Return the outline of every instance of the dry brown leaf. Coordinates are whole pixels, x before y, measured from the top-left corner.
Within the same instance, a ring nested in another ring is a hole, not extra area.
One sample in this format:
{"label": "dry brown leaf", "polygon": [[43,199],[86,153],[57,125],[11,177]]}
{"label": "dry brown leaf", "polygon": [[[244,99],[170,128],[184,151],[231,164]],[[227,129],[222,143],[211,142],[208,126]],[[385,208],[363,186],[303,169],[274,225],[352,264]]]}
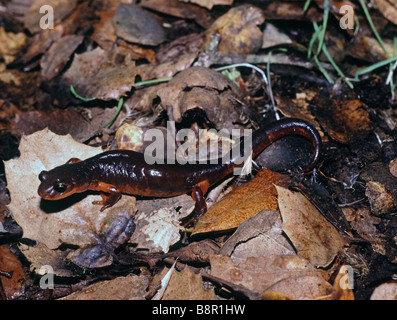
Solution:
{"label": "dry brown leaf", "polygon": [[94,25],[94,32],[91,38],[100,45],[102,49],[108,51],[115,50],[121,54],[126,55],[130,54],[132,60],[145,59],[152,63],[156,61],[156,56],[154,50],[150,48],[145,48],[141,46],[134,44],[129,43],[122,39],[118,39],[116,34],[114,28],[112,20],[114,15],[115,9],[111,10],[97,12],[100,18],[100,21]]}
{"label": "dry brown leaf", "polygon": [[199,220],[194,229],[193,234],[200,233],[227,230],[235,228],[242,222],[255,215],[262,210],[277,210],[278,206],[277,201],[277,193],[274,185],[280,185],[287,186],[289,182],[289,177],[269,170],[263,169],[250,181],[242,185],[228,194],[221,200],[212,206],[204,216]]}
{"label": "dry brown leaf", "polygon": [[12,253],[8,247],[4,246],[0,246],[0,270],[7,273],[11,274],[11,278],[0,276],[0,288],[2,285],[6,298],[10,300],[19,298],[23,296],[25,291],[26,281],[26,276],[21,261]]}
{"label": "dry brown leaf", "polygon": [[148,0],[141,3],[142,7],[146,8],[165,14],[185,19],[189,19],[193,20],[202,27],[206,29],[210,26],[212,22],[211,17],[208,11],[195,5],[182,3],[177,0]]}
{"label": "dry brown leaf", "polygon": [[[216,300],[215,294],[213,290],[205,290],[203,287],[202,278],[200,274],[195,274],[188,266],[179,272],[175,270],[172,274],[170,280],[166,289],[163,295],[162,300]],[[156,275],[152,282],[154,285],[163,278],[168,271],[166,267],[160,274]]]}
{"label": "dry brown leaf", "polygon": [[332,262],[336,255],[342,251],[345,244],[345,241],[339,233],[303,195],[298,192],[291,191],[284,187],[276,186],[278,194],[278,201],[283,221],[283,229],[291,241],[299,256],[308,260],[311,265],[318,267],[326,267]]}
{"label": "dry brown leaf", "polygon": [[[23,136],[20,145],[21,158],[5,162],[5,168],[11,199],[9,207],[17,223],[22,227],[25,237],[42,243],[52,250],[64,243],[78,245],[82,251],[80,265],[88,267],[94,265],[95,261],[86,260],[84,255],[90,247],[99,259],[98,253],[104,254],[101,261],[105,260],[110,264],[112,259],[110,253],[131,235],[133,226],[132,221],[135,210],[135,197],[124,196],[115,206],[101,213],[98,206],[92,204],[93,200],[99,200],[100,195],[90,195],[86,197],[82,194],[56,201],[44,201],[38,196],[37,191],[40,182],[38,176],[41,171],[51,169],[66,162],[72,157],[84,159],[102,152],[100,148],[94,148],[76,142],[69,136],[58,136],[46,129],[27,136]],[[106,248],[101,245],[102,241],[106,243]],[[23,184],[23,192],[20,191]]]}
{"label": "dry brown leaf", "polygon": [[134,83],[136,72],[135,63],[128,54],[122,63],[118,63],[116,55],[105,51],[99,47],[91,51],[85,52],[81,54],[75,54],[72,65],[62,77],[63,81],[68,85],[73,85],[78,94],[86,98],[95,98],[103,100],[119,100],[124,94],[130,90]]}
{"label": "dry brown leaf", "polygon": [[84,37],[80,35],[68,35],[63,37],[51,45],[50,49],[46,53],[42,58],[40,62],[41,70],[41,74],[45,80],[51,80],[61,72],[73,53],[82,42],[84,39]]}
{"label": "dry brown leaf", "polygon": [[[180,240],[182,228],[180,225],[180,218],[190,213],[193,209],[194,203],[190,196],[186,195],[182,195],[177,197],[156,199],[149,201],[142,200],[137,203],[138,212],[135,218],[135,222],[137,226],[136,230],[129,241],[130,243],[134,243],[137,249],[147,249],[151,252],[168,252],[170,246],[174,244]],[[180,208],[179,213],[175,210],[178,206]]]}
{"label": "dry brown leaf", "polygon": [[35,246],[30,246],[21,243],[18,247],[26,258],[30,263],[29,267],[30,271],[34,272],[39,275],[43,275],[43,272],[48,272],[44,266],[51,266],[53,273],[58,276],[64,277],[68,277],[79,276],[73,273],[73,270],[69,267],[65,265],[64,260],[67,256],[73,249],[59,250],[53,250],[49,249],[43,244],[39,244]]}
{"label": "dry brown leaf", "polygon": [[273,254],[278,255],[293,255],[295,252],[292,246],[283,234],[281,217],[277,211],[263,210],[261,212],[241,223],[233,235],[225,242],[220,251],[220,254],[225,254],[231,257],[234,263],[238,263],[244,262],[247,258],[252,257],[268,256]]}
{"label": "dry brown leaf", "polygon": [[231,5],[233,4],[233,0],[181,0],[181,2],[188,2],[193,3],[206,8],[209,10],[210,10],[216,5],[222,6],[223,5]]}
{"label": "dry brown leaf", "polygon": [[372,294],[370,298],[370,300],[397,300],[397,283],[394,281],[389,281],[391,282],[384,283],[376,287]]}
{"label": "dry brown leaf", "polygon": [[191,67],[177,74],[172,80],[167,83],[149,88],[145,93],[136,103],[137,110],[151,110],[154,102],[158,97],[164,110],[168,106],[172,106],[173,121],[180,122],[184,113],[189,110],[197,108],[205,111],[207,118],[214,124],[216,128],[225,129],[230,131],[234,128],[241,128],[242,126],[234,122],[240,122],[241,106],[237,101],[242,100],[245,94],[235,83],[220,73],[208,68],[200,67]]}
{"label": "dry brown leaf", "polygon": [[148,45],[155,46],[165,41],[166,39],[166,34],[159,20],[155,15],[144,9],[134,4],[120,4],[116,10],[113,19],[113,24],[115,28],[115,32],[117,36],[129,42],[142,44],[143,45]]}
{"label": "dry brown leaf", "polygon": [[143,275],[138,276],[136,275],[130,275],[126,276],[121,276],[114,279],[95,283],[86,287],[80,291],[75,292],[67,296],[60,299],[61,300],[144,300],[146,295],[146,291],[149,281],[147,277]]}
{"label": "dry brown leaf", "polygon": [[247,54],[254,53],[260,49],[262,45],[262,32],[258,26],[262,24],[265,19],[262,10],[252,5],[242,5],[231,9],[225,14],[217,19],[206,32],[206,39],[203,46],[206,47],[211,43],[211,37],[216,34],[220,36],[218,52],[225,55],[230,54]]}
{"label": "dry brown leaf", "polygon": [[315,108],[314,113],[321,125],[331,138],[342,143],[346,143],[359,134],[364,134],[372,130],[372,125],[366,105],[361,101],[357,99],[351,99],[347,100],[341,99],[329,99],[322,96],[318,95],[314,99],[314,103],[321,107]]}
{"label": "dry brown leaf", "polygon": [[273,255],[265,257],[249,258],[243,263],[236,264],[228,257],[224,255],[211,256],[211,275],[233,283],[237,285],[241,285],[261,295],[271,292],[277,292],[295,299],[324,299],[324,297],[330,298],[333,288],[328,282],[324,280],[322,271],[315,269],[307,263],[307,261],[295,255],[281,256]]}
{"label": "dry brown leaf", "polygon": [[397,25],[397,2],[394,0],[374,0],[376,6],[386,19],[387,19],[394,24]]}
{"label": "dry brown leaf", "polygon": [[16,55],[25,44],[27,40],[27,38],[25,34],[21,32],[19,33],[6,32],[4,27],[0,27],[0,54],[5,63],[8,64],[14,61]]}
{"label": "dry brown leaf", "polygon": [[43,17],[44,13],[40,12],[40,8],[45,5],[48,5],[52,7],[54,15],[54,26],[61,21],[71,13],[75,9],[77,4],[77,0],[34,0],[28,11],[25,13],[24,20],[25,27],[33,34],[42,30],[40,26],[40,21]]}

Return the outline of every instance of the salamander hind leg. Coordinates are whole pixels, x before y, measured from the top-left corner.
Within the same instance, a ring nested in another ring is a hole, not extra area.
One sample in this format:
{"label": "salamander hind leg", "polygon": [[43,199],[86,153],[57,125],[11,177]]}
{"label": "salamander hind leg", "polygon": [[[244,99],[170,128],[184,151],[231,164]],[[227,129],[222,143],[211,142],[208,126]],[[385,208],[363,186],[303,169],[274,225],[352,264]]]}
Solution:
{"label": "salamander hind leg", "polygon": [[185,227],[187,227],[194,226],[202,215],[204,215],[207,211],[207,205],[204,197],[209,187],[209,183],[208,181],[204,181],[197,184],[193,187],[192,193],[192,197],[195,202],[195,206],[193,212],[189,215],[181,220],[181,225]]}
{"label": "salamander hind leg", "polygon": [[100,205],[102,205],[101,212],[108,208],[112,207],[121,197],[121,193],[115,186],[101,182],[99,182],[95,188],[96,191],[101,191],[101,195],[102,199],[101,201],[93,201],[93,204]]}

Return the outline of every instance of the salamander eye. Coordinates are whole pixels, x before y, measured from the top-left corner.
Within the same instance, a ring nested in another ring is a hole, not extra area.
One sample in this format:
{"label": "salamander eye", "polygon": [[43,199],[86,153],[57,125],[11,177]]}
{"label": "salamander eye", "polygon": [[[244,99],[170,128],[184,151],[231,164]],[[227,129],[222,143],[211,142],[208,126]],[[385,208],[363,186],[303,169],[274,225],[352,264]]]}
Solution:
{"label": "salamander eye", "polygon": [[61,182],[56,182],[58,183],[55,183],[53,187],[54,187],[54,190],[60,193],[64,193],[62,192],[66,191],[66,189],[67,185]]}
{"label": "salamander eye", "polygon": [[42,171],[39,175],[39,180],[42,182],[46,180],[47,178],[48,171]]}

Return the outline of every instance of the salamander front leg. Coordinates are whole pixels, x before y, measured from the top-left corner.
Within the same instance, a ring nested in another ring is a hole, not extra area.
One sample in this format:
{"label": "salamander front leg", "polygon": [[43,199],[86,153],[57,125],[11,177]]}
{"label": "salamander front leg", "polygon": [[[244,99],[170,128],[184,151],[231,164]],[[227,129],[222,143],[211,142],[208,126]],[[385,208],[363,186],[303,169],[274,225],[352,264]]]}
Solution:
{"label": "salamander front leg", "polygon": [[195,202],[195,206],[193,211],[190,215],[186,217],[181,220],[181,225],[185,227],[187,227],[194,226],[202,215],[204,215],[207,211],[207,206],[204,195],[205,195],[209,187],[209,185],[208,181],[205,181],[195,185],[192,191],[192,197]]}
{"label": "salamander front leg", "polygon": [[112,207],[121,197],[121,193],[115,186],[101,182],[99,182],[95,188],[96,191],[100,191],[101,193],[102,200],[100,201],[93,201],[93,204],[99,205],[103,205],[101,209],[100,210],[101,212],[108,208]]}

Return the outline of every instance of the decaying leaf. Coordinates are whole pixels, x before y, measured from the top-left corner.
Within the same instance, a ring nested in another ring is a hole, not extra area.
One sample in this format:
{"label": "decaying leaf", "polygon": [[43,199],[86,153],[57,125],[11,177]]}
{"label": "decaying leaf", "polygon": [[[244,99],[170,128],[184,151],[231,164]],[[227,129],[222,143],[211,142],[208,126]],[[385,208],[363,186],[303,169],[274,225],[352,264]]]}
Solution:
{"label": "decaying leaf", "polygon": [[120,276],[112,280],[108,280],[95,283],[84,288],[83,290],[75,292],[67,296],[60,299],[61,300],[143,300],[146,295],[145,291],[148,285],[149,281],[147,277],[143,275],[138,276],[136,275],[130,275],[126,276]]}
{"label": "decaying leaf", "polygon": [[135,66],[135,62],[131,60],[131,56],[127,55],[122,63],[117,62],[117,56],[105,51],[99,47],[95,49],[81,54],[75,54],[73,62],[70,68],[64,74],[62,78],[67,85],[73,85],[78,94],[86,98],[95,98],[105,100],[119,100],[126,92],[130,90],[134,83],[136,73]]}
{"label": "decaying leaf", "polygon": [[318,267],[325,267],[329,265],[338,253],[342,252],[345,241],[333,225],[331,225],[306,198],[299,193],[291,191],[283,187],[276,186],[278,194],[278,201],[283,221],[283,229],[291,241],[297,251],[298,255],[308,260],[311,265]]}
{"label": "decaying leaf", "polygon": [[50,48],[42,58],[40,62],[41,69],[41,75],[47,80],[51,80],[60,73],[69,60],[71,56],[76,49],[81,43],[84,39],[84,37],[80,35],[68,35],[63,37],[53,44]]}
{"label": "decaying leaf", "polygon": [[148,110],[152,109],[153,101],[159,98],[163,109],[172,106],[172,116],[174,121],[180,122],[186,111],[193,109],[197,109],[204,110],[207,117],[218,129],[226,129],[230,131],[234,128],[240,128],[242,126],[234,123],[240,122],[241,106],[237,101],[242,100],[245,94],[235,83],[220,73],[208,68],[200,67],[191,67],[177,74],[172,80],[167,83],[149,88],[139,100],[136,107],[141,110]]}
{"label": "decaying leaf", "polygon": [[120,4],[116,10],[113,19],[113,24],[115,28],[115,33],[121,38],[129,42],[138,43],[145,45],[157,45],[166,40],[166,36],[164,30],[156,16],[144,9],[134,4]]}
{"label": "decaying leaf", "polygon": [[159,12],[181,18],[190,19],[194,20],[198,24],[204,28],[208,28],[212,23],[210,15],[208,11],[195,5],[191,4],[186,4],[180,1],[176,0],[148,0],[142,3],[143,7]]}
{"label": "decaying leaf", "polygon": [[[162,300],[213,300],[216,298],[213,290],[207,290],[203,288],[202,278],[200,274],[195,274],[188,266],[179,272],[175,270],[172,274],[169,282],[165,291],[163,295]],[[167,273],[168,269],[166,267],[162,272],[154,277],[152,283],[155,284]]]}
{"label": "decaying leaf", "polygon": [[49,271],[45,266],[51,266],[51,270],[55,275],[63,277],[71,277],[76,276],[71,268],[69,268],[65,265],[64,261],[69,253],[73,250],[72,249],[60,250],[52,250],[48,248],[48,247],[41,243],[35,246],[30,246],[20,243],[19,248],[22,253],[30,263],[29,269],[39,275],[43,275]]}
{"label": "decaying leaf", "polygon": [[384,16],[388,20],[396,25],[397,25],[397,5],[396,1],[390,0],[374,0],[376,6],[379,10]]}
{"label": "decaying leaf", "polygon": [[389,281],[391,282],[384,283],[376,287],[372,294],[370,298],[372,300],[397,300],[397,285],[395,281]]}
{"label": "decaying leaf", "polygon": [[53,20],[54,24],[58,23],[71,13],[75,8],[78,0],[34,0],[28,11],[25,13],[24,20],[25,27],[33,34],[42,30],[42,23],[39,22],[43,17],[44,13],[49,13],[46,11],[43,13],[41,9],[44,6],[50,6],[52,9],[54,15]]}
{"label": "decaying leaf", "polygon": [[[181,235],[180,233],[183,229],[180,225],[180,218],[190,213],[193,209],[194,203],[190,196],[186,195],[182,195],[182,196],[170,198],[156,199],[149,202],[141,199],[137,204],[138,212],[135,218],[135,222],[137,226],[137,230],[128,242],[134,243],[138,249],[146,249],[150,252],[168,252],[170,246],[174,244],[180,240]],[[178,207],[179,212],[175,211]]]}
{"label": "decaying leaf", "polygon": [[182,0],[183,2],[187,2],[194,3],[198,5],[206,8],[209,10],[210,10],[214,7],[212,6],[221,5],[231,5],[233,4],[233,0]]}
{"label": "decaying leaf", "polygon": [[193,234],[200,233],[232,229],[237,227],[240,223],[253,216],[262,210],[275,210],[278,208],[277,199],[277,194],[274,185],[280,185],[287,186],[289,182],[289,177],[269,170],[263,169],[250,181],[242,185],[228,194],[222,199],[210,208],[206,214],[199,220],[195,227]]}
{"label": "decaying leaf", "polygon": [[337,98],[329,99],[323,96],[318,95],[314,98],[314,102],[321,107],[315,109],[314,113],[321,125],[331,138],[342,143],[346,143],[358,135],[367,133],[372,130],[372,124],[370,120],[366,105],[362,101],[355,99],[346,100]]}
{"label": "decaying leaf", "polygon": [[295,255],[280,256],[272,255],[265,257],[248,258],[246,261],[238,264],[233,263],[232,259],[224,255],[211,256],[211,274],[217,277],[245,287],[261,295],[271,292],[277,292],[295,299],[329,299],[333,289],[331,285],[323,278],[323,271],[314,268],[308,264],[306,260]]}
{"label": "decaying leaf", "polygon": [[262,47],[262,31],[258,28],[265,20],[262,10],[252,5],[242,5],[231,9],[225,14],[217,19],[206,32],[206,39],[203,46],[206,47],[210,44],[212,35],[219,34],[220,38],[218,49],[219,54],[245,54],[254,53]]}
{"label": "decaying leaf", "polygon": [[9,278],[4,276],[0,276],[0,287],[2,286],[6,298],[10,300],[17,299],[23,296],[25,291],[25,286],[27,285],[25,272],[23,266],[21,262],[11,251],[8,247],[4,246],[0,246],[0,270],[7,273],[12,276]]}
{"label": "decaying leaf", "polygon": [[[87,248],[91,247],[91,255],[98,255],[98,251],[104,254],[101,258],[109,264],[112,259],[112,250],[130,237],[133,230],[131,225],[135,209],[135,197],[123,196],[119,202],[108,210],[100,213],[98,206],[92,204],[93,200],[98,200],[99,195],[90,195],[80,194],[57,201],[45,201],[38,196],[37,191],[40,182],[37,175],[43,170],[48,170],[65,163],[72,157],[84,159],[101,152],[101,148],[95,148],[77,143],[69,136],[58,136],[46,129],[27,136],[23,136],[20,145],[21,158],[14,160],[10,160],[5,163],[5,167],[11,199],[9,207],[17,223],[22,227],[25,237],[44,244],[51,249],[55,249],[64,243],[80,246],[83,253],[80,257],[87,256]],[[22,184],[24,188],[22,193],[20,188]],[[80,262],[82,266],[90,266]]]}
{"label": "decaying leaf", "polygon": [[277,211],[263,210],[254,216],[241,223],[233,235],[225,242],[220,251],[220,254],[225,254],[231,257],[234,263],[239,263],[244,262],[247,258],[274,255],[292,255],[296,253],[287,239],[283,234],[281,217]]}

